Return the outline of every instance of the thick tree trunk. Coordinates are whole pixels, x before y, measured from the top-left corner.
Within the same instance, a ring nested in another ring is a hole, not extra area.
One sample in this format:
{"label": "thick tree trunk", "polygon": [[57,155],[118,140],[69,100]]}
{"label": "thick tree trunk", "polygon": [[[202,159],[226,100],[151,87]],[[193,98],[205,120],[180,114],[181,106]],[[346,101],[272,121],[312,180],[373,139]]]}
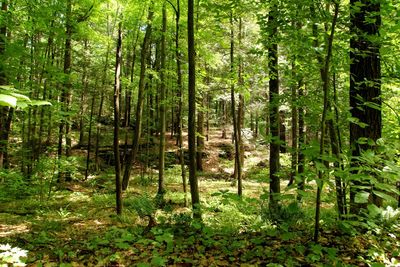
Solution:
{"label": "thick tree trunk", "polygon": [[[279,138],[280,140],[279,131],[279,84],[278,61],[278,46],[276,42],[270,45],[268,49],[269,65],[270,74],[269,87],[269,122],[271,137],[269,162],[270,174],[270,209],[274,211],[277,207],[280,190],[280,178],[278,174],[280,167],[280,145]],[[274,37],[275,39],[278,32],[277,17],[278,13],[278,9],[276,5],[273,5],[268,17],[268,23],[269,37],[271,41]]]}
{"label": "thick tree trunk", "polygon": [[[381,83],[380,50],[379,42],[373,40],[379,35],[379,30],[381,25],[380,6],[380,1],[366,1],[350,0],[351,14],[351,24],[350,57],[351,61],[350,68],[350,101],[351,115],[357,122],[350,122],[350,143],[353,157],[351,165],[356,168],[360,163],[357,157],[360,156],[361,152],[368,149],[375,149],[376,145],[369,145],[370,142],[359,143],[359,138],[366,138],[374,142],[381,138],[382,131],[381,96]],[[353,182],[350,192],[350,207],[352,213],[359,213],[361,209],[366,207],[366,204],[355,203],[356,194],[362,191],[358,186],[372,186],[368,180]],[[381,204],[378,198],[374,198],[374,203],[379,206]]]}
{"label": "thick tree trunk", "polygon": [[188,125],[189,161],[189,177],[193,211],[193,216],[201,220],[200,201],[198,185],[198,181],[196,173],[196,117],[196,68],[195,64],[196,60],[194,30],[194,0],[188,0],[188,59],[189,65],[188,100],[189,104]]}

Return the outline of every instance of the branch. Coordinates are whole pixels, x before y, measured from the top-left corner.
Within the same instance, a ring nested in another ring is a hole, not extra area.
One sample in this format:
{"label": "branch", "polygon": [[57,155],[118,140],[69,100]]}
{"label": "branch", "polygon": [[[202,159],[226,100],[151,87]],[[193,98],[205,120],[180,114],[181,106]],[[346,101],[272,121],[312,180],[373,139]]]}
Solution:
{"label": "branch", "polygon": [[177,17],[179,14],[179,13],[175,6],[170,0],[166,0],[172,7],[174,10],[176,14]]}
{"label": "branch", "polygon": [[92,4],[92,6],[82,15],[77,18],[77,23],[79,23],[85,21],[89,18],[90,15],[92,10],[93,10],[94,4]]}

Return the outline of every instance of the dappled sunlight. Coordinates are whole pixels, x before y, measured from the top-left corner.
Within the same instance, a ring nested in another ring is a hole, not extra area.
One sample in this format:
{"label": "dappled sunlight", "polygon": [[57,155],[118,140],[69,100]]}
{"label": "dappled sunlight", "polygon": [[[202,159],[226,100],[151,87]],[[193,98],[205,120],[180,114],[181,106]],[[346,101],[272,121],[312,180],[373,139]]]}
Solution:
{"label": "dappled sunlight", "polygon": [[29,224],[8,225],[4,224],[0,224],[0,237],[9,237],[29,232],[31,230]]}

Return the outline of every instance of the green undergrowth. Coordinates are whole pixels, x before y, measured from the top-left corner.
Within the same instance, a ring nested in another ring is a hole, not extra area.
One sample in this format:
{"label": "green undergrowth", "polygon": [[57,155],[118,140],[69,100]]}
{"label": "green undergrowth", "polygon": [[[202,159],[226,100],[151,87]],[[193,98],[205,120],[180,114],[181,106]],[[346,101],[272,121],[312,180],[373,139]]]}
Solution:
{"label": "green undergrowth", "polygon": [[[1,244],[9,244],[8,254],[17,253],[14,258],[21,256],[21,260],[32,266],[245,266],[356,266],[362,264],[373,266],[397,266],[400,254],[399,227],[398,222],[399,212],[391,208],[382,209],[371,207],[363,225],[355,225],[352,221],[338,222],[335,218],[336,210],[329,206],[322,209],[321,220],[322,231],[319,243],[312,242],[314,209],[308,200],[299,205],[293,201],[294,197],[289,193],[281,200],[282,206],[272,214],[268,207],[268,194],[264,193],[257,197],[244,196],[240,198],[229,188],[216,190],[215,181],[201,181],[202,186],[209,189],[202,199],[202,221],[192,220],[190,208],[184,207],[184,196],[179,185],[169,185],[163,206],[159,207],[155,199],[155,186],[137,186],[124,193],[124,214],[116,217],[113,189],[100,190],[92,181],[78,191],[55,191],[53,195],[44,201],[31,196],[19,199],[13,198],[7,199],[0,208],[0,223],[4,233],[1,237]],[[12,247],[28,251],[27,257],[17,251]]]}

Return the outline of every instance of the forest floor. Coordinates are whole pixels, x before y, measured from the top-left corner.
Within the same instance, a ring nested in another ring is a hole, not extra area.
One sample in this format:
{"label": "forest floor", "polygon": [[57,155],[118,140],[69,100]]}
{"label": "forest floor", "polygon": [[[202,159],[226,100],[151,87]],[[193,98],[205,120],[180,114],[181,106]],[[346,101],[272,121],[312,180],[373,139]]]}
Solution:
{"label": "forest floor", "polygon": [[[233,147],[230,139],[222,139],[220,129],[212,129],[205,148],[204,171],[199,173],[203,222],[191,219],[191,210],[184,205],[179,165],[169,165],[166,171],[166,204],[161,208],[157,207],[154,200],[157,182],[157,174],[155,170],[143,175],[137,169],[129,188],[124,194],[124,211],[122,216],[115,216],[114,177],[112,165],[86,181],[77,180],[51,192],[44,187],[46,179],[37,194],[25,195],[1,195],[0,216],[0,267],[2,250],[13,256],[9,261],[17,262],[24,250],[28,251],[26,262],[28,266],[400,266],[400,223],[385,221],[376,222],[367,221],[361,226],[351,221],[337,222],[334,204],[334,190],[327,185],[323,195],[323,207],[321,217],[321,233],[318,244],[312,241],[314,218],[315,189],[310,182],[301,205],[294,204],[296,196],[293,188],[287,188],[287,179],[282,179],[283,206],[278,216],[272,216],[268,209],[268,147],[255,140],[246,141],[244,196],[240,198],[236,196],[236,187],[232,177],[233,171]],[[282,155],[283,178],[289,167],[289,155]],[[176,151],[173,140],[169,140],[167,151],[172,152]],[[11,247],[3,246],[9,243]]]}

